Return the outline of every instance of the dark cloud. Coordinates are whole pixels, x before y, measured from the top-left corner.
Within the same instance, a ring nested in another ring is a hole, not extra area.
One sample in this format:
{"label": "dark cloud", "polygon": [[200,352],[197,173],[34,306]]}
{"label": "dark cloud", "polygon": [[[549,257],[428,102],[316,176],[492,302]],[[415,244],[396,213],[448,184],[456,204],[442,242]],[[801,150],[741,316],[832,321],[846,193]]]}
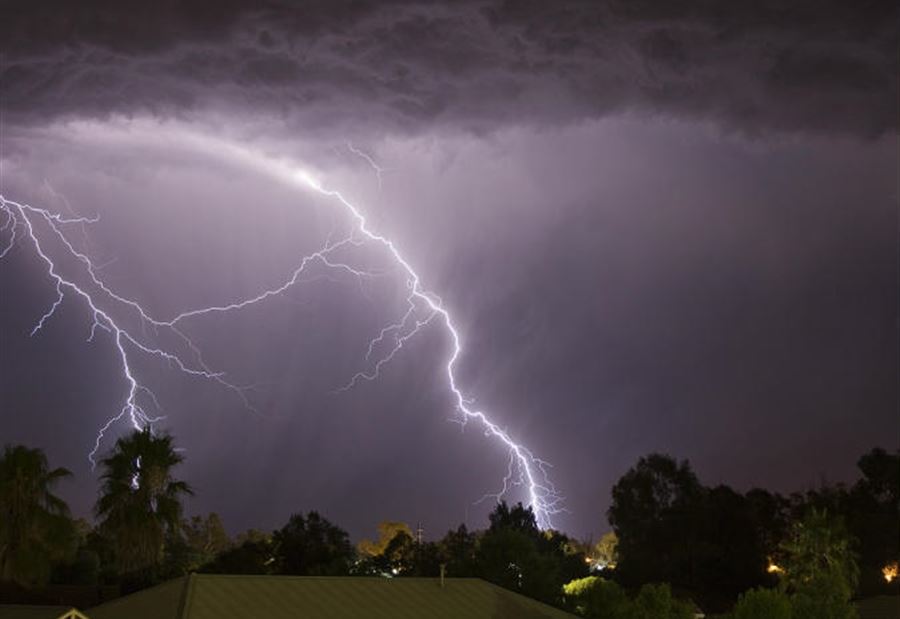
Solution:
{"label": "dark cloud", "polygon": [[0,31],[3,50],[2,109],[9,123],[33,123],[63,116],[102,116],[112,113],[182,114],[212,109],[280,115],[306,129],[356,125],[378,131],[413,131],[438,122],[478,130],[509,123],[570,121],[617,112],[647,113],[712,121],[743,132],[790,131],[874,136],[897,129],[898,75],[898,8],[895,2],[781,1],[726,3],[712,1],[642,2],[611,0],[604,2],[463,2],[447,4],[399,2],[225,2],[91,2],[69,11],[65,2],[4,2]]}

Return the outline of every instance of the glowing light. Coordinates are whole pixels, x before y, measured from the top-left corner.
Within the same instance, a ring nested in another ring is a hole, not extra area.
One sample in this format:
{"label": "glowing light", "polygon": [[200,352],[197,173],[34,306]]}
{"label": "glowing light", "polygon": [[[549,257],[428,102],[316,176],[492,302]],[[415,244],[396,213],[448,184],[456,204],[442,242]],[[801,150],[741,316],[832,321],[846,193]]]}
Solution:
{"label": "glowing light", "polygon": [[882,574],[884,579],[887,583],[891,583],[898,578],[898,575],[900,575],[900,567],[898,567],[898,562],[894,562],[886,565],[882,568]]}
{"label": "glowing light", "polygon": [[770,574],[780,574],[784,573],[784,569],[776,564],[770,560],[766,570]]}
{"label": "glowing light", "polygon": [[[145,408],[149,402],[158,407],[154,393],[136,378],[129,355],[137,353],[155,357],[187,375],[217,382],[238,394],[247,408],[254,411],[244,389],[226,380],[223,373],[208,368],[197,345],[180,330],[181,323],[215,313],[238,311],[277,296],[301,281],[303,273],[314,263],[363,279],[374,274],[336,258],[336,250],[349,245],[373,244],[385,250],[403,276],[408,293],[403,314],[382,328],[370,341],[363,368],[336,392],[342,392],[378,378],[382,370],[414,336],[430,325],[442,325],[451,345],[445,361],[445,378],[462,426],[475,421],[487,436],[498,441],[509,453],[507,471],[497,492],[482,497],[499,500],[516,487],[523,487],[540,528],[552,528],[551,517],[563,510],[562,498],[548,477],[549,464],[536,456],[478,409],[457,382],[456,368],[463,352],[462,337],[441,300],[423,287],[420,277],[392,240],[371,229],[363,212],[335,189],[329,189],[311,170],[226,141],[181,131],[176,133],[180,144],[264,173],[280,181],[293,184],[332,200],[352,222],[352,232],[336,242],[328,241],[321,249],[301,258],[295,271],[279,285],[251,296],[206,307],[186,310],[165,320],[152,316],[136,301],[117,294],[105,284],[92,260],[69,241],[62,228],[67,224],[96,222],[96,218],[66,218],[46,210],[10,200],[0,195],[0,210],[7,216],[0,230],[10,236],[0,251],[1,258],[21,239],[17,235],[21,230],[45,265],[56,290],[56,299],[34,327],[35,334],[53,317],[69,292],[86,302],[93,318],[90,334],[91,341],[98,329],[109,333],[117,350],[127,391],[121,410],[101,427],[89,458],[93,462],[105,434],[113,424],[127,418],[135,429],[142,429],[163,418],[149,416]],[[167,349],[147,341],[144,330],[132,332],[113,316],[115,310],[136,316],[142,325],[173,333],[184,347],[183,351]],[[81,279],[65,275],[45,248],[35,227],[37,220],[83,271]],[[383,171],[370,156],[348,144],[350,151],[366,160],[376,171],[380,184]],[[86,274],[87,284],[78,284]],[[159,131],[152,138],[159,139]]]}

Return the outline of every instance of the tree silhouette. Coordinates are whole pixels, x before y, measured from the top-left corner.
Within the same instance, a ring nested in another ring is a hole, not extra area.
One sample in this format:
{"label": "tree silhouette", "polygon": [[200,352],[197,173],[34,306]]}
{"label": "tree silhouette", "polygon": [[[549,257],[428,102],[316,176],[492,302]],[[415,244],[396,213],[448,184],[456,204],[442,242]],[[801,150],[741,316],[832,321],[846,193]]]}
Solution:
{"label": "tree silhouette", "polygon": [[619,559],[617,570],[628,585],[648,582],[676,582],[676,577],[684,584],[691,584],[694,576],[694,553],[697,547],[697,509],[704,490],[687,461],[678,462],[667,455],[651,454],[639,459],[638,463],[623,475],[612,489],[612,503],[608,513],[609,520],[617,535]]}
{"label": "tree silhouette", "polygon": [[0,580],[10,580],[26,586],[45,582],[49,577],[53,562],[74,553],[75,531],[66,503],[51,491],[58,481],[72,475],[66,468],[50,469],[45,454],[39,449],[32,449],[20,446],[5,446],[0,465]]}
{"label": "tree silhouette", "polygon": [[188,569],[195,569],[209,563],[232,546],[231,541],[226,532],[221,517],[216,513],[211,513],[204,517],[195,515],[189,521],[183,522],[181,527],[184,537],[184,541],[189,552],[190,557],[188,565]]}
{"label": "tree silhouette", "polygon": [[124,574],[145,573],[158,565],[162,559],[166,535],[177,530],[181,522],[182,496],[193,493],[187,483],[174,479],[172,470],[184,459],[174,449],[170,435],[155,435],[146,429],[119,439],[111,453],[99,463],[103,469],[101,495],[96,505],[101,531],[113,540],[117,569]]}
{"label": "tree silhouette", "polygon": [[876,448],[862,456],[857,463],[864,477],[855,483],[848,495],[845,511],[849,530],[858,540],[859,561],[861,570],[861,595],[890,592],[890,585],[883,580],[882,568],[900,558],[900,481],[900,452],[891,454],[882,449]]}
{"label": "tree silhouette", "polygon": [[354,555],[347,533],[314,511],[310,511],[305,517],[301,514],[294,514],[285,526],[273,534],[274,556],[274,566],[277,573],[296,575],[321,575],[334,576],[347,574]]}
{"label": "tree silhouette", "polygon": [[439,543],[439,561],[444,564],[447,575],[457,577],[471,577],[477,574],[476,554],[478,535],[469,531],[462,523],[456,530],[450,530]]}
{"label": "tree silhouette", "polygon": [[585,575],[586,567],[583,555],[570,553],[568,537],[553,531],[541,531],[537,526],[532,509],[519,503],[511,508],[504,502],[500,502],[490,516],[490,527],[479,540],[476,555],[477,569],[480,576],[501,586],[550,603],[558,603],[562,594],[562,585],[570,579]]}
{"label": "tree silhouette", "polygon": [[199,571],[205,573],[232,574],[250,574],[263,575],[272,573],[272,564],[274,563],[272,542],[269,536],[254,537],[246,539],[221,553],[211,562],[201,567]]}

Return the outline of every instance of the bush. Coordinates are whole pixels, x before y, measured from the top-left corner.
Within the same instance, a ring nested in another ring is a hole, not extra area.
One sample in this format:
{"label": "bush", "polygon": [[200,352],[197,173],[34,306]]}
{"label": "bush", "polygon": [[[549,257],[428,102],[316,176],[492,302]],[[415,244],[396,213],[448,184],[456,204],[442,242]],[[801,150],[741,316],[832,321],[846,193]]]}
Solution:
{"label": "bush", "polygon": [[835,590],[824,587],[817,591],[806,589],[791,596],[792,614],[792,619],[857,619],[858,615],[854,605],[839,593],[835,593]]}
{"label": "bush", "polygon": [[601,579],[595,576],[591,576],[573,581],[564,586],[564,593],[573,604],[575,611],[582,616],[603,619],[632,619],[632,604],[623,589],[615,582]]}
{"label": "bush", "polygon": [[694,610],[691,604],[673,598],[668,584],[647,584],[641,588],[633,606],[633,619],[694,619]]}
{"label": "bush", "polygon": [[581,616],[603,619],[694,619],[694,607],[689,603],[673,598],[668,584],[649,584],[642,587],[634,601],[630,600],[623,588],[615,582],[593,576],[572,581],[562,588],[570,606]]}
{"label": "bush", "polygon": [[792,619],[791,602],[787,595],[780,591],[768,589],[753,589],[742,594],[735,605],[732,615],[732,619]]}

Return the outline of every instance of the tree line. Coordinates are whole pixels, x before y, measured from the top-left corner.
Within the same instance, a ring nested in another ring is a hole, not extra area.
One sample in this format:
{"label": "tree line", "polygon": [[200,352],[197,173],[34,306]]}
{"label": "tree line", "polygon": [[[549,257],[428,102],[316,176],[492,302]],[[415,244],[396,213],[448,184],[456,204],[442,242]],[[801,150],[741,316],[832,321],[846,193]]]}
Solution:
{"label": "tree line", "polygon": [[658,453],[643,457],[614,485],[608,518],[613,530],[596,544],[577,540],[558,531],[538,529],[531,508],[498,502],[484,530],[470,531],[463,524],[434,541],[419,540],[404,522],[383,522],[378,527],[378,538],[351,545],[348,533],[315,511],[293,514],[282,528],[272,531],[249,530],[230,539],[218,514],[184,518],[182,500],[194,492],[174,471],[183,459],[169,435],[143,431],[121,438],[101,462],[100,489],[92,523],[72,518],[65,503],[54,494],[54,486],[71,475],[66,469],[51,468],[42,450],[7,445],[0,460],[0,580],[32,588],[52,583],[74,585],[117,584],[125,593],[192,572],[204,573],[412,577],[480,577],[504,587],[587,616],[627,619],[694,616],[693,601],[713,611],[734,608],[740,619],[755,617],[853,617],[849,600],[855,595],[896,589],[897,582],[886,583],[886,574],[900,553],[900,456],[876,448],[859,459],[861,478],[853,486],[831,485],[786,497],[758,488],[742,494],[726,486],[703,487],[688,463]]}
{"label": "tree line", "polygon": [[[677,590],[686,591],[706,609],[723,611],[732,607],[737,599],[736,616],[805,619],[843,619],[856,616],[850,601],[854,597],[899,591],[896,576],[900,542],[900,453],[891,454],[877,447],[861,457],[857,463],[861,476],[852,486],[823,483],[817,488],[784,496],[757,487],[743,494],[725,485],[703,486],[688,462],[655,453],[641,458],[613,487],[608,519],[615,532],[617,559],[612,580],[628,589],[647,582],[668,582]],[[610,613],[600,613],[595,616],[617,616]]]}

